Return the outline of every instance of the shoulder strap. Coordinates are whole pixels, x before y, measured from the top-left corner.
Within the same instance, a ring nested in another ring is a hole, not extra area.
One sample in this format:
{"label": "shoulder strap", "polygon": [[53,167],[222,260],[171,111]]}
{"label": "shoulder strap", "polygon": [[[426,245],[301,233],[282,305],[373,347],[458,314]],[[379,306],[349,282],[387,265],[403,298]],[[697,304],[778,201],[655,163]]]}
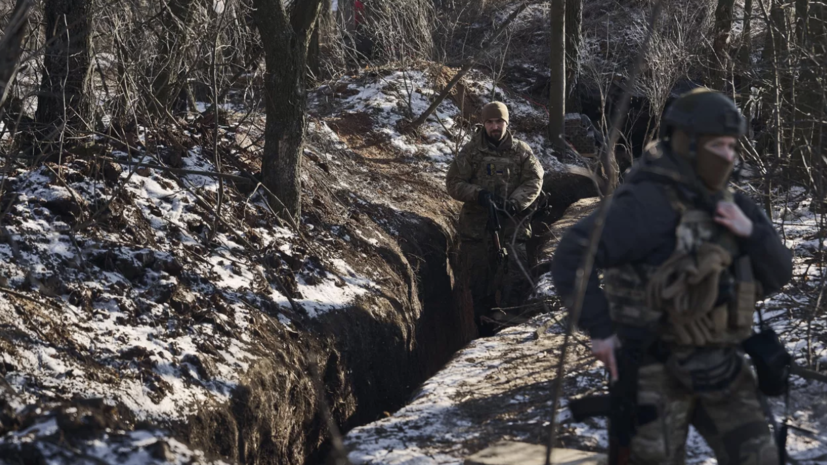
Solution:
{"label": "shoulder strap", "polygon": [[665,193],[672,207],[677,213],[682,215],[684,212],[690,208],[690,204],[683,198],[675,187],[671,185],[667,184],[662,184]]}
{"label": "shoulder strap", "polygon": [[722,199],[728,202],[734,202],[735,200],[734,192],[729,188],[725,188],[722,192]]}

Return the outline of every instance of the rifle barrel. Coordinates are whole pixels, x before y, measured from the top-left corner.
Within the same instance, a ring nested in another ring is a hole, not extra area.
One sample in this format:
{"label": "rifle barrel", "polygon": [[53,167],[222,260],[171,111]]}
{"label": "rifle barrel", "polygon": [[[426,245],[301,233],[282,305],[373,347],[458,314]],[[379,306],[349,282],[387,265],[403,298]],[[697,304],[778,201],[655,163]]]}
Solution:
{"label": "rifle barrel", "polygon": [[790,373],[798,376],[805,379],[827,383],[827,374],[820,373],[803,367],[798,365],[793,364],[790,368]]}

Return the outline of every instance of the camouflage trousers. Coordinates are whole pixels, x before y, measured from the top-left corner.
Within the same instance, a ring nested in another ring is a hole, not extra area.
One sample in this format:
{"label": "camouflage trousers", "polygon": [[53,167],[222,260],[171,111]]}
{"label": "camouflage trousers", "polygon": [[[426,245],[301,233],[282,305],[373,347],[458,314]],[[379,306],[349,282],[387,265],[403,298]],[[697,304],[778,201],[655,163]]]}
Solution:
{"label": "camouflage trousers", "polygon": [[687,434],[690,424],[694,426],[714,452],[719,465],[778,465],[777,449],[757,396],[757,390],[752,373],[745,362],[740,372],[728,387],[719,391],[693,393],[667,372],[665,365],[657,363],[641,367],[639,374],[639,404],[656,405],[659,417],[654,421],[640,426],[631,446],[631,463],[640,465],[669,464],[681,465],[685,463]]}
{"label": "camouflage trousers", "polygon": [[518,259],[527,270],[527,255],[525,242],[516,241],[513,247],[509,244],[502,243],[508,250],[508,258],[502,269],[498,269],[496,252],[491,239],[475,240],[463,238],[459,249],[460,268],[459,272],[460,280],[460,285],[466,287],[470,292],[474,310],[475,320],[478,325],[480,316],[489,314],[492,308],[499,307],[511,307],[520,305],[530,291],[530,285],[517,263]]}

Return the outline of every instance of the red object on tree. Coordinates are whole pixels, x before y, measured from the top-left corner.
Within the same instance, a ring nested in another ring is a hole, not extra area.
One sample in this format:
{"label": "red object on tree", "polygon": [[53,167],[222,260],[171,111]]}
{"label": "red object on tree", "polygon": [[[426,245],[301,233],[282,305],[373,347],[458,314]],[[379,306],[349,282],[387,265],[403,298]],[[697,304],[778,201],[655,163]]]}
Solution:
{"label": "red object on tree", "polygon": [[355,0],[354,5],[354,9],[355,13],[354,17],[355,25],[358,26],[364,22],[364,17],[365,11],[364,4],[359,0]]}

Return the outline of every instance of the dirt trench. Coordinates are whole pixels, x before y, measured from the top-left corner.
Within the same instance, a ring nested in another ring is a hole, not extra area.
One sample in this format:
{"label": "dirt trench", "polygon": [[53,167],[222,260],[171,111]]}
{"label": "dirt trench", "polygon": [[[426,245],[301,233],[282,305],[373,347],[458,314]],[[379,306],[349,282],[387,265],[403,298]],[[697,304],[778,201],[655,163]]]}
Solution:
{"label": "dirt trench", "polygon": [[[455,303],[453,269],[457,240],[454,222],[457,207],[424,169],[410,164],[391,164],[351,152],[327,161],[311,157],[305,163],[305,220],[314,231],[337,230],[335,247],[346,251],[346,262],[355,269],[381,276],[374,291],[358,297],[348,308],[331,311],[316,318],[305,318],[292,330],[277,322],[265,310],[250,332],[258,343],[260,357],[247,370],[243,381],[233,392],[230,404],[206,407],[187,421],[175,425],[175,434],[206,453],[243,463],[297,465],[326,463],[330,451],[329,438],[320,408],[321,390],[314,387],[309,358],[317,365],[326,402],[343,432],[383,417],[403,406],[416,387],[436,372],[476,334],[472,315],[464,315]],[[410,200],[400,199],[392,188],[402,182],[413,187]],[[335,187],[342,183],[352,187]]]}
{"label": "dirt trench", "polygon": [[[355,114],[344,120],[333,117],[329,122],[348,149],[326,145],[325,139],[310,137],[311,154],[305,159],[304,200],[305,221],[315,231],[337,231],[332,247],[346,251],[348,264],[361,272],[379,275],[378,289],[355,300],[349,308],[332,311],[317,318],[306,318],[293,330],[286,329],[265,312],[252,330],[260,348],[260,358],[248,369],[244,381],[235,389],[230,404],[205,408],[187,422],[177,426],[176,433],[197,449],[242,463],[299,465],[326,463],[330,449],[328,432],[320,412],[320,390],[313,386],[308,357],[318,366],[326,402],[343,432],[391,414],[406,403],[415,389],[448,362],[455,352],[477,336],[471,307],[463,304],[455,285],[458,238],[456,231],[459,204],[448,197],[443,185],[443,175],[430,159],[393,157],[384,140],[372,136],[370,119]],[[550,207],[538,215],[534,227],[538,235],[537,250],[542,249],[550,226],[576,199],[596,195],[593,184],[580,173],[549,173],[545,187]]]}

